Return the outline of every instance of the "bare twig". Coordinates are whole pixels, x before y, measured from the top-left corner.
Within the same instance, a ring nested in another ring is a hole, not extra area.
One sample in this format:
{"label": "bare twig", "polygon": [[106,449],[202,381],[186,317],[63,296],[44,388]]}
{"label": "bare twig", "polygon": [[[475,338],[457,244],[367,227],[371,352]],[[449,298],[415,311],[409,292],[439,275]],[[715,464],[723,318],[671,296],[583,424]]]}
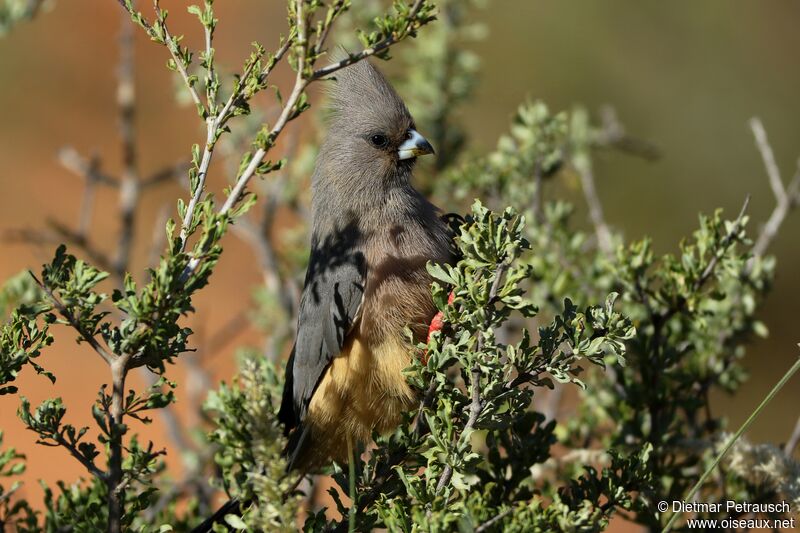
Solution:
{"label": "bare twig", "polygon": [[762,228],[753,247],[753,256],[758,257],[763,256],[769,246],[776,236],[787,215],[796,207],[800,201],[800,161],[798,161],[798,169],[789,184],[783,197],[784,199],[778,202],[767,221]]}
{"label": "bare twig", "polygon": [[262,217],[261,225],[257,226],[248,220],[240,219],[233,228],[238,235],[251,245],[257,255],[266,288],[278,296],[281,307],[287,316],[293,316],[294,310],[294,295],[280,270],[277,255],[273,245],[271,235],[277,204],[277,195],[269,195],[266,200],[266,205]]}
{"label": "bare twig", "polygon": [[774,153],[768,141],[766,132],[761,121],[758,117],[752,117],[749,122],[755,141],[763,160],[772,190],[778,204],[780,204],[786,201],[786,193],[774,155]]}
{"label": "bare twig", "polygon": [[793,431],[790,437],[786,443],[783,450],[784,454],[787,458],[791,458],[795,450],[800,442],[800,418],[798,418]]}
{"label": "bare twig", "polygon": [[[749,122],[753,133],[756,145],[761,155],[772,190],[776,200],[776,205],[767,221],[761,230],[753,247],[753,257],[759,257],[763,256],[789,212],[796,207],[800,200],[800,159],[798,163],[798,169],[787,187],[785,187],[776,162],[773,151],[762,123],[758,117],[753,117]],[[748,269],[752,267],[752,260],[748,264]]]}
{"label": "bare twig", "polygon": [[578,166],[578,173],[580,177],[583,193],[589,209],[590,218],[594,226],[597,239],[598,246],[604,254],[609,255],[613,252],[611,232],[605,220],[601,203],[596,189],[593,171],[591,164],[587,164]]}
{"label": "bare twig", "polygon": [[62,166],[76,175],[88,181],[113,187],[118,187],[119,183],[115,178],[101,172],[99,166],[99,162],[96,162],[95,158],[87,159],[83,157],[72,147],[67,146],[61,149],[58,154],[58,160]]}
{"label": "bare twig", "polygon": [[80,235],[74,230],[55,220],[49,219],[46,221],[50,231],[25,228],[7,230],[3,232],[1,240],[7,242],[16,242],[37,245],[57,245],[65,242],[78,247],[89,257],[93,264],[106,271],[111,270],[111,261],[105,254],[95,248],[84,235]]}
{"label": "bare twig", "polygon": [[121,224],[116,256],[114,263],[114,271],[118,277],[123,277],[129,261],[134,236],[136,209],[138,205],[140,185],[136,164],[137,159],[134,127],[135,115],[134,51],[133,34],[133,25],[127,23],[127,16],[123,15],[119,41],[120,56],[118,69],[117,102],[119,113],[119,132],[122,156],[122,175],[119,199]]}
{"label": "bare twig", "polygon": [[143,189],[149,188],[174,179],[184,175],[188,170],[190,166],[188,162],[182,161],[175,164],[163,168],[151,174],[140,182]]}

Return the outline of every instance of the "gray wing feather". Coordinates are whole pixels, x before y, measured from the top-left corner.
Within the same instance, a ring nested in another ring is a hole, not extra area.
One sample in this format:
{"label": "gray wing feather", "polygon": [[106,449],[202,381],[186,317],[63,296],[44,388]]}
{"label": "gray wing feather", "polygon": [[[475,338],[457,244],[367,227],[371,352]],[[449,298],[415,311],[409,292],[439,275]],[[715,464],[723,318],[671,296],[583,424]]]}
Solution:
{"label": "gray wing feather", "polygon": [[341,350],[347,336],[357,319],[363,298],[366,269],[362,253],[348,246],[328,248],[314,246],[299,309],[297,334],[293,351],[288,363],[285,388],[279,417],[288,430],[302,423],[312,396],[330,362]]}

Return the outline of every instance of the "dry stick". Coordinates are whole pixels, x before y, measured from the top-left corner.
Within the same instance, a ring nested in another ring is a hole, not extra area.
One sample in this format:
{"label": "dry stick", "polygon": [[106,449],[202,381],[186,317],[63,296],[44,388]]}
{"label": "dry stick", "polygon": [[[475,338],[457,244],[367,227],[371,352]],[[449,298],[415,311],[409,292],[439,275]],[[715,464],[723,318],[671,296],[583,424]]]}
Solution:
{"label": "dry stick", "polygon": [[[773,240],[789,212],[796,207],[800,199],[800,160],[798,160],[798,168],[788,187],[784,187],[780,172],[776,163],[773,151],[762,123],[758,117],[754,117],[749,121],[757,147],[762,157],[767,175],[776,200],[776,205],[762,229],[753,247],[753,256],[745,266],[748,271],[752,268],[755,258],[762,257]],[[785,457],[791,457],[800,441],[800,418],[798,418],[793,431],[783,450]]]}
{"label": "dry stick", "polygon": [[58,156],[59,163],[65,168],[80,178],[112,187],[118,187],[119,184],[115,177],[100,172],[99,165],[93,165],[94,160],[82,157],[72,146],[67,146],[60,149]]}
{"label": "dry stick", "polygon": [[783,450],[784,454],[787,458],[791,458],[795,450],[800,442],[800,418],[798,418],[793,431],[789,439],[786,443]]}
{"label": "dry stick", "polygon": [[92,246],[85,237],[61,223],[49,218],[46,222],[51,232],[27,228],[10,229],[2,233],[0,240],[13,243],[17,242],[35,245],[58,245],[65,242],[78,247],[84,252],[94,265],[105,271],[111,271],[111,262],[107,256]]}
{"label": "dry stick", "polygon": [[599,248],[605,255],[611,255],[613,251],[612,246],[612,239],[611,232],[605,220],[602,206],[596,189],[593,171],[590,163],[586,165],[580,165],[578,171],[581,181],[583,193],[589,209],[590,218],[594,226]]}
{"label": "dry stick", "polygon": [[776,199],[779,204],[786,200],[786,193],[774,155],[774,153],[768,141],[766,132],[761,121],[757,116],[750,119],[749,123],[755,139],[756,144],[761,154],[766,169],[770,184]]}
{"label": "dry stick", "polygon": [[785,187],[775,160],[774,153],[768,139],[762,123],[758,117],[754,117],[749,121],[755,140],[756,145],[762,157],[769,181],[776,200],[776,206],[762,230],[753,248],[753,256],[762,256],[777,233],[779,228],[788,214],[800,201],[800,161],[798,161],[798,169],[787,187]]}
{"label": "dry stick", "polygon": [[800,201],[800,161],[798,161],[798,169],[790,182],[783,200],[779,201],[761,231],[753,247],[753,254],[756,256],[762,256],[777,234],[779,229],[789,212],[796,207]]}
{"label": "dry stick", "polygon": [[119,132],[122,156],[122,176],[119,197],[121,227],[114,266],[114,271],[121,279],[129,263],[135,228],[135,215],[139,200],[140,185],[136,166],[137,157],[135,139],[135,101],[133,25],[126,22],[127,17],[123,14],[119,42],[120,53],[118,70],[117,103],[119,114]]}

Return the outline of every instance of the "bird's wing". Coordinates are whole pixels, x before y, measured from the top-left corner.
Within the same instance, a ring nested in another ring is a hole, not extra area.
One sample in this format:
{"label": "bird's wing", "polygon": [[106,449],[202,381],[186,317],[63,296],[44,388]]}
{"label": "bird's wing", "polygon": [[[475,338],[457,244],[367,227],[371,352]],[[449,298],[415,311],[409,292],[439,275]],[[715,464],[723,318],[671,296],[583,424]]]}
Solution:
{"label": "bird's wing", "polygon": [[450,233],[449,246],[450,253],[454,263],[461,259],[461,251],[456,242],[455,237],[460,235],[460,229],[462,225],[466,223],[465,218],[459,214],[455,213],[447,213],[440,216],[440,218],[448,228]]}
{"label": "bird's wing", "polygon": [[335,253],[322,247],[312,247],[312,255],[300,304],[296,339],[292,354],[287,365],[286,380],[279,417],[287,432],[302,423],[314,391],[331,361],[340,351],[347,335],[357,320],[363,298],[366,272],[365,262],[362,253],[335,247]]}

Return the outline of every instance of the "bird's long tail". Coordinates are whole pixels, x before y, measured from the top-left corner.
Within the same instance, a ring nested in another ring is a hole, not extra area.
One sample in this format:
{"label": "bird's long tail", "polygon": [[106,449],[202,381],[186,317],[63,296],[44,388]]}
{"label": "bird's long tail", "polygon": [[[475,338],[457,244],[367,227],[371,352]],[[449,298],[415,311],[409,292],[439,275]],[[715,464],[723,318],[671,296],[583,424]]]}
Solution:
{"label": "bird's long tail", "polygon": [[[242,513],[242,506],[239,500],[234,498],[222,505],[214,514],[192,530],[192,533],[212,533],[214,524],[226,524],[225,520],[225,516],[232,514],[240,517]],[[232,532],[233,528],[228,527]]]}

